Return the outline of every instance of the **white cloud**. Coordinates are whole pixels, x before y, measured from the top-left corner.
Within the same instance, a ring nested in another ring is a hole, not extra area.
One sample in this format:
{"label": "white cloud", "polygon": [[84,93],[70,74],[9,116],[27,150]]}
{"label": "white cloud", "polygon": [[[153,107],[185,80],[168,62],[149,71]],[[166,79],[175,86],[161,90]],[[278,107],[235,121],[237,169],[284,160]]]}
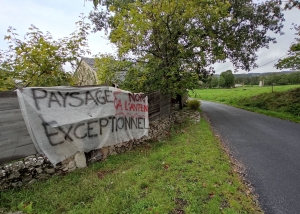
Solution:
{"label": "white cloud", "polygon": [[[294,10],[284,11],[285,19],[283,31],[285,34],[281,36],[276,34],[273,34],[277,41],[274,45],[273,43],[269,44],[269,48],[264,48],[260,49],[257,53],[258,58],[256,62],[259,66],[259,67],[249,71],[255,73],[272,72],[276,72],[280,71],[273,66],[277,63],[277,59],[287,54],[287,52],[292,42],[294,42],[296,37],[295,32],[292,28],[292,23],[300,24],[299,19],[300,21],[300,13],[299,9],[292,9]],[[228,69],[234,70],[231,63],[228,62],[223,64],[217,64],[215,67],[216,73],[220,73]],[[241,71],[238,73],[243,73],[246,71]]]}
{"label": "white cloud", "polygon": [[[56,38],[67,36],[75,30],[75,22],[79,20],[80,13],[87,15],[93,7],[92,3],[88,1],[84,3],[84,0],[12,0],[1,0],[0,15],[0,49],[7,49],[7,44],[3,39],[9,25],[17,29],[17,32],[22,38],[32,23],[44,32],[48,31]],[[257,52],[258,57],[257,64],[259,65],[263,65],[282,56],[287,52],[290,45],[294,40],[295,36],[295,31],[290,30],[293,22],[299,22],[300,18],[300,14],[298,9],[293,9],[293,10],[285,12],[285,18],[286,20],[284,29],[285,35],[281,36],[276,35],[278,43],[276,44],[270,44],[269,49],[264,48]],[[115,50],[108,40],[102,37],[106,36],[102,33],[88,35],[89,45],[93,55],[99,53],[113,53]],[[254,70],[251,72],[265,72],[278,71],[273,67],[276,62],[274,62]],[[216,74],[228,69],[233,69],[232,64],[228,62],[224,64],[215,64]]]}
{"label": "white cloud", "polygon": [[[32,23],[34,25],[44,32],[49,31],[55,39],[61,38],[69,35],[76,30],[75,22],[79,21],[79,16],[82,12],[87,16],[92,9],[93,5],[91,2],[86,2],[84,7],[84,0],[79,1],[67,0],[27,0],[15,0],[13,1],[2,1],[0,9],[0,49],[6,49],[7,47],[6,41],[3,40],[4,36],[8,27],[11,26],[17,29],[17,32],[22,39],[23,37]],[[88,37],[89,41],[89,45],[93,55],[100,52],[104,53],[108,52],[109,53],[113,52],[112,46],[109,44],[108,40],[103,38],[104,34],[102,33],[98,33],[96,34],[92,34]]]}

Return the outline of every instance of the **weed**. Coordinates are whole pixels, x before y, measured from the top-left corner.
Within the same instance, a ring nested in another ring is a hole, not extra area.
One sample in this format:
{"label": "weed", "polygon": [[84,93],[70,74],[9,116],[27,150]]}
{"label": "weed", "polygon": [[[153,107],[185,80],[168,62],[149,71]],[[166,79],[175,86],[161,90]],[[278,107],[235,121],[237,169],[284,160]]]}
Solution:
{"label": "weed", "polygon": [[200,107],[200,101],[196,99],[190,99],[192,100],[188,100],[188,107],[193,110],[198,110]]}
{"label": "weed", "polygon": [[32,204],[32,202],[26,203],[21,202],[17,207],[18,207],[18,210],[23,212],[26,213],[30,214],[33,213]]}

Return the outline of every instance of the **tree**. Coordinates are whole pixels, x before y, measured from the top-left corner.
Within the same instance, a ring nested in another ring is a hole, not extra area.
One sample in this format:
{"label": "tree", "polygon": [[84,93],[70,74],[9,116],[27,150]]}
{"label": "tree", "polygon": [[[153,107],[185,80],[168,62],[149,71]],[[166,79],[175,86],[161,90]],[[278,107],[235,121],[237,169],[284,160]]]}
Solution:
{"label": "tree", "polygon": [[216,88],[218,86],[219,82],[217,81],[219,81],[217,77],[216,76],[212,76],[211,82],[211,86],[212,88]]}
{"label": "tree", "polygon": [[298,0],[288,0],[288,1],[285,5],[285,9],[291,9],[295,7],[299,8],[300,10],[300,1]]}
{"label": "tree", "polygon": [[290,73],[288,77],[289,81],[289,84],[300,84],[300,72],[292,72],[294,73]]}
{"label": "tree", "polygon": [[11,73],[12,72],[6,71],[8,70],[2,69],[0,67],[0,91],[11,90],[15,88],[15,84],[16,85]]}
{"label": "tree", "polygon": [[127,90],[135,92],[151,92],[155,90],[155,85],[153,82],[154,80],[148,77],[149,72],[148,74],[147,68],[144,67],[138,63],[134,63],[132,67],[127,71],[124,82],[122,82],[121,87]]}
{"label": "tree", "polygon": [[[283,69],[288,69],[299,70],[300,68],[300,38],[296,38],[296,42],[290,46],[288,54],[289,56],[283,59],[280,59],[276,65],[275,64],[276,68]],[[295,27],[298,31],[298,36],[300,36],[300,25],[299,27]]]}
{"label": "tree", "polygon": [[234,85],[234,76],[231,70],[227,70],[227,71],[221,73],[220,76],[220,80],[221,78],[225,80],[220,81],[220,83],[221,81],[220,86],[223,87],[227,88],[234,87],[235,83]]}
{"label": "tree", "polygon": [[212,1],[204,0],[153,0],[149,1],[143,0],[136,1],[132,0],[122,1],[118,0],[112,1],[93,1],[106,5],[106,10],[102,7],[101,11],[94,11],[89,15],[94,25],[94,30],[100,30],[110,28],[109,40],[117,46],[119,55],[125,58],[130,58],[144,64],[142,67],[150,74],[146,77],[153,79],[156,88],[179,97],[189,89],[197,87],[198,81],[214,72],[213,66],[214,62],[224,62],[227,58],[234,64],[236,69],[243,69],[248,70],[256,66],[255,61],[257,57],[255,53],[260,47],[267,47],[270,42],[275,42],[275,38],[266,34],[269,30],[279,34],[282,28],[283,16],[277,1],[273,0],[258,4],[253,3],[249,0],[231,0],[227,1],[219,0]]}
{"label": "tree", "polygon": [[118,84],[119,85],[125,80],[125,76],[128,71],[131,67],[132,66],[132,62],[124,60],[118,59],[114,56],[110,54],[101,54],[95,58],[95,66],[98,79],[98,83],[103,84],[105,83],[110,85],[114,84]]}
{"label": "tree", "polygon": [[226,82],[224,77],[222,76],[220,76],[219,81],[219,87],[225,87],[226,83],[224,82]]}
{"label": "tree", "polygon": [[[275,66],[275,67],[281,69],[290,69],[299,70],[300,68],[300,38],[295,38],[296,42],[290,46],[289,51],[288,53],[289,57],[282,59],[281,58]],[[298,0],[289,0],[285,5],[285,10],[289,9],[290,10],[295,7],[298,7],[296,8],[300,9],[300,1]],[[300,36],[300,26],[295,25],[295,29],[297,30],[297,34],[296,35]]]}
{"label": "tree", "polygon": [[38,28],[33,25],[29,28],[29,32],[25,35],[24,40],[19,39],[15,29],[11,27],[8,28],[8,35],[3,39],[8,40],[9,50],[0,50],[0,65],[2,69],[6,70],[6,72],[10,72],[12,78],[21,82],[23,86],[44,86],[67,85],[72,84],[73,80],[72,74],[64,71],[63,64],[70,63],[74,69],[79,61],[79,57],[90,51],[86,49],[88,47],[87,42],[87,31],[91,27],[86,23],[84,21],[84,17],[81,17],[81,20],[76,23],[78,28],[77,31],[73,32],[68,39],[67,37],[58,40],[54,40],[52,36],[49,32],[45,33],[41,32]]}
{"label": "tree", "polygon": [[254,85],[259,85],[259,76],[255,75],[256,76],[252,76],[251,75],[249,84],[253,86]]}

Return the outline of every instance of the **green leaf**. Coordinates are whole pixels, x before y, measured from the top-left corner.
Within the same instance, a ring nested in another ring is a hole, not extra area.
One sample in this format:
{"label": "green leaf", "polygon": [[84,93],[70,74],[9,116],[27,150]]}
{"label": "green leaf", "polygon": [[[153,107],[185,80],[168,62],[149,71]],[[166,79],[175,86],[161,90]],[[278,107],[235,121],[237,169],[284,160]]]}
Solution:
{"label": "green leaf", "polygon": [[[160,90],[174,95],[186,93],[186,89],[198,88],[199,80],[203,81],[214,72],[214,62],[224,62],[227,58],[233,63],[236,69],[250,70],[255,65],[256,51],[273,41],[273,38],[267,35],[268,30],[280,34],[284,19],[279,6],[272,1],[267,1],[260,4],[256,4],[248,0],[239,0],[239,5],[230,1],[217,0],[213,1],[201,0],[192,0],[188,1],[180,0],[134,1],[102,1],[107,6],[105,12],[94,11],[90,17],[94,24],[96,29],[103,29],[103,26],[108,26],[111,30],[109,36],[110,41],[116,46],[120,57],[128,61],[135,61],[135,68],[129,69],[124,84],[130,90]],[[108,68],[100,68],[107,71],[101,77],[109,78]],[[115,72],[117,67],[112,67]],[[107,63],[114,64],[118,62]]]}

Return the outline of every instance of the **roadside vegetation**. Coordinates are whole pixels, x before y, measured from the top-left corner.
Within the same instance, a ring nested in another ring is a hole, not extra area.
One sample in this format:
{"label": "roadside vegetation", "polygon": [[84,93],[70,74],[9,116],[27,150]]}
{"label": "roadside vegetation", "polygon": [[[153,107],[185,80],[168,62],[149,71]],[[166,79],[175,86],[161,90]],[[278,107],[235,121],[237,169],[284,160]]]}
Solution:
{"label": "roadside vegetation", "polygon": [[286,72],[266,73],[259,73],[237,74],[233,74],[231,70],[228,70],[221,73],[219,77],[215,75],[209,77],[204,81],[203,81],[201,86],[204,88],[227,88],[234,87],[236,83],[237,85],[252,86],[259,85],[260,83],[266,86],[270,86],[274,85],[278,86],[291,85],[295,85],[300,84],[300,71],[289,72],[285,71]]}
{"label": "roadside vegetation", "polygon": [[256,86],[250,87],[244,87],[228,89],[202,89],[194,90],[189,92],[190,97],[205,100],[219,102],[231,105],[237,107],[256,112],[279,118],[288,120],[300,123],[300,85],[289,85],[285,86],[273,86],[273,94],[271,86],[260,87]]}
{"label": "roadside vegetation", "polygon": [[262,81],[263,82],[265,86],[278,85],[293,85],[300,84],[300,74],[299,70],[294,72],[288,73],[284,72],[268,73],[261,73],[257,75],[252,74],[252,76],[249,76],[249,74],[239,74],[235,75],[235,84],[249,85],[259,85],[260,81]]}
{"label": "roadside vegetation", "polygon": [[15,211],[26,205],[30,206],[30,212],[35,213],[175,213],[260,213],[261,211],[255,199],[234,169],[227,154],[223,151],[218,141],[211,131],[208,123],[203,119],[199,122],[187,121],[171,130],[172,134],[167,140],[159,142],[150,142],[136,147],[131,151],[115,156],[110,156],[107,160],[93,164],[84,169],[76,171],[64,176],[57,176],[43,182],[37,182],[30,187],[17,190],[11,190],[4,192],[0,192],[0,208]]}

